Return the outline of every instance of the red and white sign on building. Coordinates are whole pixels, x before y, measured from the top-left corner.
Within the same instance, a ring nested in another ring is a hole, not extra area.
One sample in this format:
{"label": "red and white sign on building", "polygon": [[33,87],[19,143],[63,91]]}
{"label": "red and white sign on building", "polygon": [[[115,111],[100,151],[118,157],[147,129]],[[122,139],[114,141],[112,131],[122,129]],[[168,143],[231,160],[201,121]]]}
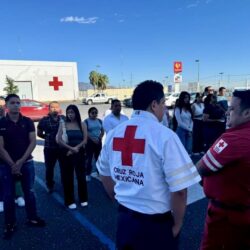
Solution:
{"label": "red and white sign on building", "polygon": [[175,61],[174,64],[174,73],[181,73],[182,71],[182,62],[178,61]]}

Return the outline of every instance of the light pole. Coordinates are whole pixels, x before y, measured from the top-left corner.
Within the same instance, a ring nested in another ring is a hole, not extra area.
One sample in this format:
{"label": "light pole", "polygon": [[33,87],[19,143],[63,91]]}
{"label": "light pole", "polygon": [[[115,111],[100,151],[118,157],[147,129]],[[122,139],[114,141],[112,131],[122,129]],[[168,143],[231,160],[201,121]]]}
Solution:
{"label": "light pole", "polygon": [[200,61],[201,60],[197,59],[195,61],[197,64],[197,92],[200,92]]}
{"label": "light pole", "polygon": [[220,75],[219,88],[221,87],[223,76],[224,72],[221,72],[219,73]]}

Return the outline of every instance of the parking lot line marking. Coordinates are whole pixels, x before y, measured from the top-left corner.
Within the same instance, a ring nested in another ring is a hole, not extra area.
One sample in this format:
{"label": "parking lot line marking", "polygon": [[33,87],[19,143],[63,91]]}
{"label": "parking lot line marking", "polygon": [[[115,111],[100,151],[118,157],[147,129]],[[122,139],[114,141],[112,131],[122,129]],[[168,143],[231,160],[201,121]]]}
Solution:
{"label": "parking lot line marking", "polygon": [[[73,216],[83,227],[89,231],[95,236],[105,245],[107,245],[110,250],[115,250],[115,243],[108,237],[102,232],[92,223],[84,216],[79,212],[77,211],[70,211],[70,212]],[[64,202],[63,199],[58,193],[55,192],[50,195],[57,201],[57,202],[64,206]],[[45,190],[47,190],[46,186],[43,180],[36,176],[35,178],[36,182],[40,184]]]}

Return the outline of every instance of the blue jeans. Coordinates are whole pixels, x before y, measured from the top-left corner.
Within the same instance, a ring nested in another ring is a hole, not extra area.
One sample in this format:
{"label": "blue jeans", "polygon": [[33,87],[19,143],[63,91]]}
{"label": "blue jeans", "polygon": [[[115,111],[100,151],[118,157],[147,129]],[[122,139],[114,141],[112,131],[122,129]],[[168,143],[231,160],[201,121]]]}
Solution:
{"label": "blue jeans", "polygon": [[[0,177],[3,181],[3,190],[4,212],[5,224],[13,224],[16,222],[15,203],[15,176],[11,172],[11,168],[8,164],[4,164],[0,166]],[[21,172],[22,174],[20,178],[24,195],[26,212],[28,220],[32,220],[37,217],[36,208],[36,201],[33,186],[34,188],[34,181],[35,175],[34,164],[33,160],[28,162],[25,162],[21,168]]]}
{"label": "blue jeans", "polygon": [[176,132],[182,143],[189,155],[190,154],[192,153],[192,135],[189,131],[184,129],[180,127],[177,127],[177,128]]}

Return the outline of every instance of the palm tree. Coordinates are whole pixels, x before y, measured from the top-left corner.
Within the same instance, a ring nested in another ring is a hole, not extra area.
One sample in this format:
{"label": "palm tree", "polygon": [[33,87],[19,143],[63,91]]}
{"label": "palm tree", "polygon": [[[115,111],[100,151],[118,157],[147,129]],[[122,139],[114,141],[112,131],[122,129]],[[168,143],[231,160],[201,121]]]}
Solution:
{"label": "palm tree", "polygon": [[109,82],[108,76],[103,74],[99,74],[98,85],[98,89],[103,90],[105,90],[106,89]]}
{"label": "palm tree", "polygon": [[90,84],[92,85],[94,89],[98,87],[99,73],[95,71],[91,71],[89,75]]}

